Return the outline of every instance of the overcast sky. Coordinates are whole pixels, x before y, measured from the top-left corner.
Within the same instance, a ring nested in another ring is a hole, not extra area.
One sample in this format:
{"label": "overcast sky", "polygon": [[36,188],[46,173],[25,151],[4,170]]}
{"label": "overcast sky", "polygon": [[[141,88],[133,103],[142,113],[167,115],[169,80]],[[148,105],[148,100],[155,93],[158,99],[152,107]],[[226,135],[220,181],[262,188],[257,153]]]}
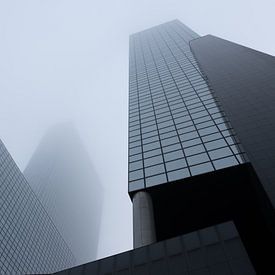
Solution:
{"label": "overcast sky", "polygon": [[132,213],[131,204],[127,194],[127,128],[128,74],[128,35],[133,33],[177,18],[201,35],[212,34],[253,48],[270,54],[275,55],[275,38],[274,34],[275,18],[275,1],[235,0],[228,1],[216,0],[107,0],[0,0],[0,137],[19,166],[23,170],[44,133],[51,125],[69,119],[73,120],[78,129],[106,191],[106,196],[99,252],[100,257],[117,253],[132,248]]}

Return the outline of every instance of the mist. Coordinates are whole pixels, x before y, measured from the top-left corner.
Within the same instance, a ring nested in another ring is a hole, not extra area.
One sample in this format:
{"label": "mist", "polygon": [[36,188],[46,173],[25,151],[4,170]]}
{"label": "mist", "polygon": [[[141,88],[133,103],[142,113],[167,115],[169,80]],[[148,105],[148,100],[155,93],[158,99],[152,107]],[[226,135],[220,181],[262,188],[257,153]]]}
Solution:
{"label": "mist", "polygon": [[74,122],[105,191],[104,208],[102,219],[98,258],[127,250],[132,248],[132,214],[131,203],[127,193],[127,132],[128,122],[127,118],[128,90],[128,38],[130,34],[177,18],[200,35],[212,34],[270,54],[275,56],[275,38],[273,34],[275,23],[273,1],[222,1],[144,0],[91,1],[85,0],[0,0],[0,100],[1,104],[0,115],[0,136],[22,172],[46,132],[52,125],[69,120]]}

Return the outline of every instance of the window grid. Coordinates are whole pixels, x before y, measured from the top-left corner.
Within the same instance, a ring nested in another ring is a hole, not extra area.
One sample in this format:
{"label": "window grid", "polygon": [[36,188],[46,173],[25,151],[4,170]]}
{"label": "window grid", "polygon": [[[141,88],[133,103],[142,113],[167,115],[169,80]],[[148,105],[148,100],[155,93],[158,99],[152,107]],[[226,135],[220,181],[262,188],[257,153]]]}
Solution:
{"label": "window grid", "polygon": [[[193,87],[196,94],[197,94],[196,90],[193,85],[193,84],[186,75],[183,69],[182,71],[185,76],[186,76],[189,81],[191,86]],[[209,114],[211,118],[211,115],[208,108],[205,107],[205,103],[200,99],[201,102],[205,108],[205,111],[208,112],[208,116]],[[205,145],[202,140],[202,138],[201,140],[206,152],[207,153],[209,158],[211,159],[209,155],[208,151],[205,146]],[[227,144],[227,145],[230,149],[232,151],[232,155],[234,155],[234,153],[230,146]],[[173,55],[175,59],[176,61],[176,59],[168,45],[167,46],[170,50],[172,55]],[[216,126],[218,125],[216,123],[214,119],[213,121]],[[198,130],[196,124],[194,124],[196,129]],[[220,113],[220,110],[217,110],[217,113]],[[213,108],[218,107],[218,104],[215,104],[217,105]],[[178,64],[181,68],[181,64],[178,63]],[[229,130],[230,130],[230,127],[226,128]],[[172,76],[173,77],[172,73],[170,72]],[[217,128],[220,130],[218,126]],[[168,70],[170,71],[169,67]],[[224,140],[227,142],[226,139]],[[199,94],[198,97],[199,99]],[[189,114],[191,117],[190,113]],[[201,136],[199,137],[201,138]],[[183,100],[184,102],[184,99]]]}
{"label": "window grid", "polygon": [[75,258],[48,215],[41,204],[38,200],[20,171],[0,140],[0,190],[1,194],[0,209],[0,272],[4,274],[9,274],[50,273],[73,266],[75,262]]}
{"label": "window grid", "polygon": [[[140,189],[136,183],[141,179],[132,179],[132,173],[138,170],[142,170],[146,181],[148,172],[161,166],[161,173],[166,173],[166,182],[192,175],[203,173],[242,163],[247,160],[231,126],[224,113],[218,101],[212,93],[189,48],[189,41],[197,37],[197,35],[182,25],[177,23],[169,23],[164,25],[141,32],[130,37],[129,95],[129,192]],[[172,171],[181,171],[182,173],[174,173],[172,178],[168,176]],[[138,166],[141,160],[142,167]],[[164,167],[159,165],[163,163]]]}

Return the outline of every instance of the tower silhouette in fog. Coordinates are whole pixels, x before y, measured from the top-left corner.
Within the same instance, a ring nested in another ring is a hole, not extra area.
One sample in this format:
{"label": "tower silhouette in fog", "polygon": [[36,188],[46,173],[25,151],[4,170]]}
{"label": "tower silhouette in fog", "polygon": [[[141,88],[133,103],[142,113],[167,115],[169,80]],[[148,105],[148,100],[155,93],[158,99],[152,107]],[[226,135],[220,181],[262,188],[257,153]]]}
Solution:
{"label": "tower silhouette in fog", "polygon": [[36,194],[53,220],[64,239],[76,257],[76,264],[80,264],[86,262],[97,259],[97,252],[100,226],[103,192],[102,188],[89,156],[77,132],[72,123],[64,123],[56,125],[49,130],[43,138],[33,155],[24,172],[26,178]]}

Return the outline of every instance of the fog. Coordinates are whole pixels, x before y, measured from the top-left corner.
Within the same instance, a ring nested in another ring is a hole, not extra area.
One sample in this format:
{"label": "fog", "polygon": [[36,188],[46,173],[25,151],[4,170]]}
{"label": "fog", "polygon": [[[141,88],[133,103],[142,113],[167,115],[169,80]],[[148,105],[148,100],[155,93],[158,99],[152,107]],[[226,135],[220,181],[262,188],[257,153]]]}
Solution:
{"label": "fog", "polygon": [[110,255],[132,248],[132,214],[131,203],[127,193],[127,140],[128,38],[130,34],[177,18],[201,35],[210,33],[264,52],[275,55],[274,18],[274,1],[234,0],[230,1],[166,0],[100,0],[0,0],[0,123],[0,136],[19,167],[23,171],[47,129],[53,125],[71,119],[76,126],[88,152],[106,193],[98,257]]}

